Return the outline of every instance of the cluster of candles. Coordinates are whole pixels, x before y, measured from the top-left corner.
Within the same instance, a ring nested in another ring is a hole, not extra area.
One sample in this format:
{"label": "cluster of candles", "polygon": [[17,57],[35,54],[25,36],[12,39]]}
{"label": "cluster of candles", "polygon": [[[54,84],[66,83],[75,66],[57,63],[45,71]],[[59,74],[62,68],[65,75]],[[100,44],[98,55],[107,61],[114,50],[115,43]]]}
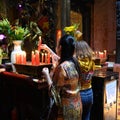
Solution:
{"label": "cluster of candles", "polygon": [[[31,54],[31,64],[34,65],[41,65],[39,64],[44,63],[48,64],[52,61],[51,60],[50,52],[46,50],[42,50],[41,47],[42,43],[41,38],[41,36],[39,37],[38,50],[32,51]],[[15,55],[15,63],[20,64],[26,64],[26,52],[21,50],[22,51],[17,52]]]}
{"label": "cluster of candles", "polygon": [[107,57],[107,51],[105,49],[104,51],[100,52],[102,51],[95,51],[95,52],[94,55],[95,53],[95,58],[104,59],[108,58]]}
{"label": "cluster of candles", "polygon": [[31,55],[31,59],[32,65],[39,65],[41,63],[45,63],[49,64],[50,62],[50,57],[51,59],[50,54],[49,52],[40,52],[37,50],[34,51],[32,51]]}
{"label": "cluster of candles", "polygon": [[15,54],[15,60],[17,64],[26,64],[26,52],[24,51],[19,51],[19,52]]}

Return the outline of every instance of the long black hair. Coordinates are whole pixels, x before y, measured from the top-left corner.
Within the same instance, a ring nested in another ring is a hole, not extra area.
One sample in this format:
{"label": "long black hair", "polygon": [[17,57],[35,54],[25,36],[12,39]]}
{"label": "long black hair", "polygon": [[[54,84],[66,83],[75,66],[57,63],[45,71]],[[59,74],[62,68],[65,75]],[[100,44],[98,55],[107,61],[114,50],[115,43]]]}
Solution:
{"label": "long black hair", "polygon": [[67,35],[62,36],[59,42],[59,45],[61,45],[61,58],[60,62],[64,62],[66,60],[70,60],[73,56],[75,49],[75,42],[74,37],[73,37],[70,35],[65,34]]}
{"label": "long black hair", "polygon": [[75,38],[70,35],[66,34],[62,37],[61,38],[59,42],[59,45],[61,45],[61,56],[60,63],[64,62],[65,61],[72,61],[74,63],[77,70],[80,76],[80,67],[78,62],[76,58],[73,57],[75,50]]}

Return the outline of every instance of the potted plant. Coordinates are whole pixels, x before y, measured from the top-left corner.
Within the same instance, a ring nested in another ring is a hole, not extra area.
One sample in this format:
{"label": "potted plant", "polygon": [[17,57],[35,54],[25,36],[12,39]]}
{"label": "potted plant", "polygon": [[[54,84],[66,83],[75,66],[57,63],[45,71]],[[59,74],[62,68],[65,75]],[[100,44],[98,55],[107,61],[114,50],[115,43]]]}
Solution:
{"label": "potted plant", "polygon": [[20,26],[15,26],[11,27],[11,28],[9,32],[8,31],[8,36],[10,40],[23,40],[29,35],[29,31],[28,28],[24,28]]}
{"label": "potted plant", "polygon": [[7,38],[9,41],[9,43],[11,43],[15,40],[22,40],[22,41],[27,37],[29,36],[29,32],[30,33],[28,28],[27,27],[25,28],[21,26],[17,25],[19,26],[15,26],[11,25],[9,21],[7,20],[9,19],[2,19],[4,20],[0,20],[0,33],[4,34]]}
{"label": "potted plant", "polygon": [[11,53],[11,61],[15,61],[12,59],[15,59],[15,55],[18,51],[20,53],[22,51],[21,48],[21,44],[23,40],[26,40],[24,39],[30,35],[29,29],[26,27],[27,28],[17,25],[16,26],[9,24],[11,23],[7,20],[9,19],[3,19],[1,20],[0,21],[0,33],[5,35],[8,41],[8,43],[9,45],[13,43],[14,45],[14,49]]}
{"label": "potted plant", "polygon": [[11,26],[9,21],[6,19],[2,19],[4,20],[0,20],[0,33],[3,33],[7,35],[9,32]]}

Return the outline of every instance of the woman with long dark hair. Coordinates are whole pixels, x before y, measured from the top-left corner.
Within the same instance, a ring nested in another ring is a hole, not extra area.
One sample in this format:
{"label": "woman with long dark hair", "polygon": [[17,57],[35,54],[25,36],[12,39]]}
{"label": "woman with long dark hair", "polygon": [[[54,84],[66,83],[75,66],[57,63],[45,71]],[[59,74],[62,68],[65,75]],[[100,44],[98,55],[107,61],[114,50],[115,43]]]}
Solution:
{"label": "woman with long dark hair", "polygon": [[82,110],[81,109],[82,107],[81,100],[79,92],[79,80],[80,70],[79,65],[76,59],[73,57],[75,49],[75,42],[74,37],[73,37],[69,35],[64,35],[60,40],[57,45],[56,48],[56,52],[60,59],[57,66],[56,67],[53,73],[53,75],[51,78],[49,72],[47,68],[43,68],[43,71],[42,71],[45,76],[45,77],[48,82],[50,88],[50,90],[52,85],[53,87],[54,85],[55,89],[60,96],[61,100],[61,104],[62,106],[58,108],[58,115],[57,119],[64,120],[81,120],[81,114]]}

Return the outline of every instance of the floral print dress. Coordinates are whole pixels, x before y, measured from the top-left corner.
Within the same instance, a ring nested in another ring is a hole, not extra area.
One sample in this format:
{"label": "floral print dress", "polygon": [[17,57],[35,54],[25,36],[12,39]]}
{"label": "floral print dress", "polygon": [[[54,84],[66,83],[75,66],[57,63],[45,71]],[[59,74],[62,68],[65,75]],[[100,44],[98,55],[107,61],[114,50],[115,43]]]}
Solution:
{"label": "floral print dress", "polygon": [[57,67],[54,73],[53,77],[53,81],[54,85],[56,88],[56,89],[59,93],[61,97],[62,104],[62,108],[60,109],[59,107],[58,118],[57,120],[81,120],[81,99],[80,97],[78,84],[79,82],[79,76],[77,71],[73,62],[67,61],[66,61],[64,62]]}

